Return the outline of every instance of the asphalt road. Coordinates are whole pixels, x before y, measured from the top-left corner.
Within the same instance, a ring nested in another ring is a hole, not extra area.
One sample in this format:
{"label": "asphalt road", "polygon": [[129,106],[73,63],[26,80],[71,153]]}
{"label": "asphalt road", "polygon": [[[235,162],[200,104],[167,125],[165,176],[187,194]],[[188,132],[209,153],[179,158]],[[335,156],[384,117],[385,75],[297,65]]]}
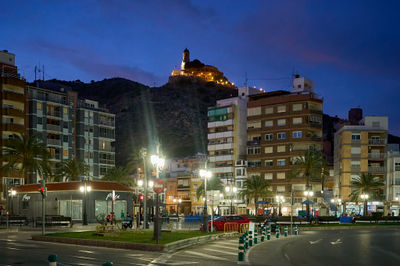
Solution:
{"label": "asphalt road", "polygon": [[372,229],[358,228],[360,229],[342,230],[312,231],[308,231],[300,232],[302,236],[276,240],[259,244],[250,250],[248,254],[249,263],[252,265],[274,266],[293,265],[297,266],[332,265],[360,265],[383,266],[400,265],[400,228],[380,228]]}
{"label": "asphalt road", "polygon": [[237,264],[238,239],[219,240],[178,251],[172,254],[156,252],[150,252],[131,250],[106,248],[42,242],[29,240],[31,233],[27,232],[19,232],[17,233],[0,233],[0,265],[41,265],[39,266],[48,265],[47,258],[48,254],[57,254],[59,260],[57,266],[73,266],[80,265],[89,266],[94,265],[98,266],[107,261],[113,262],[115,266],[120,265],[203,265],[211,266],[216,265],[233,265]]}

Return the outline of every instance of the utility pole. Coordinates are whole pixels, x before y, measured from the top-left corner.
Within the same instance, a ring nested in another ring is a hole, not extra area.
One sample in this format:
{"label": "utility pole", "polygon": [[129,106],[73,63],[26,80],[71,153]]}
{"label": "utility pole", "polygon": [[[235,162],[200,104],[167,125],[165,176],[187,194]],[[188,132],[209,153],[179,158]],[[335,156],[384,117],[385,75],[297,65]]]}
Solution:
{"label": "utility pole", "polygon": [[40,182],[39,189],[40,194],[41,192],[42,200],[42,235],[45,235],[45,209],[46,204],[45,199],[47,195],[47,189],[45,185],[45,180],[43,179],[38,182]]}
{"label": "utility pole", "polygon": [[146,148],[142,148],[140,151],[143,161],[144,179],[144,190],[143,209],[143,213],[144,217],[143,222],[144,222],[143,229],[147,229],[147,191],[148,187],[147,174],[147,168],[146,164],[147,154],[147,150]]}

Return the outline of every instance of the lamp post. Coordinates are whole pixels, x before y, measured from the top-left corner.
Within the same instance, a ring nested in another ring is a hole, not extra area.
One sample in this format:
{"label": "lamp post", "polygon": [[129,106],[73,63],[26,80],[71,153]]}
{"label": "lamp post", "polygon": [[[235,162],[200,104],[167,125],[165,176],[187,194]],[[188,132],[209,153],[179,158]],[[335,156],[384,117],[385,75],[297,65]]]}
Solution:
{"label": "lamp post", "polygon": [[231,215],[234,214],[233,207],[233,199],[234,195],[237,191],[237,187],[230,185],[225,187],[225,191],[230,194],[230,213]]}
{"label": "lamp post", "polygon": [[146,148],[142,148],[140,151],[140,154],[143,160],[144,181],[144,190],[143,209],[143,215],[144,219],[142,220],[144,221],[143,225],[143,229],[147,229],[147,192],[148,188],[147,175],[147,150]]}
{"label": "lamp post", "polygon": [[307,197],[306,206],[307,209],[306,212],[307,219],[309,220],[310,214],[310,210],[309,197],[312,197],[314,194],[315,193],[311,190],[306,190],[305,192],[304,190],[304,195]]}
{"label": "lamp post", "polygon": [[286,201],[285,200],[284,196],[280,195],[278,195],[277,194],[276,199],[278,203],[279,212],[278,210],[278,216],[282,216],[281,208],[281,204]]}
{"label": "lamp post", "polygon": [[203,228],[204,232],[208,232],[208,220],[207,201],[207,179],[211,178],[212,175],[211,172],[203,169],[199,172],[201,178],[204,178],[204,190],[205,194],[204,201],[203,220]]}
{"label": "lamp post", "polygon": [[139,195],[141,192],[142,188],[144,184],[143,180],[141,179],[139,179],[137,183],[138,187],[137,196],[137,201],[139,204],[139,212],[136,216],[136,220],[137,228],[135,229],[139,229],[140,224],[141,220],[141,202],[140,195]]}
{"label": "lamp post", "polygon": [[87,184],[87,183],[86,179],[83,186],[80,186],[80,190],[83,194],[84,193],[83,213],[83,225],[88,225],[87,214],[87,193],[91,191],[91,186]]}
{"label": "lamp post", "polygon": [[367,216],[368,214],[368,201],[369,195],[367,194],[361,194],[360,196],[361,198],[364,202],[364,213],[363,211],[364,216]]}
{"label": "lamp post", "polygon": [[11,212],[9,213],[14,214],[13,198],[16,194],[16,191],[14,189],[10,189],[12,190],[9,190],[9,195],[11,199],[11,200],[9,204],[12,206],[10,208]]}
{"label": "lamp post", "polygon": [[[158,194],[160,193],[155,190],[156,211],[155,215],[156,215],[154,226],[154,237],[156,241],[157,245],[159,240],[159,239],[161,232],[161,231],[159,227],[159,197]],[[165,160],[157,155],[152,155],[150,159],[153,166],[156,170],[156,179],[159,179],[159,171],[164,167],[165,161]]]}

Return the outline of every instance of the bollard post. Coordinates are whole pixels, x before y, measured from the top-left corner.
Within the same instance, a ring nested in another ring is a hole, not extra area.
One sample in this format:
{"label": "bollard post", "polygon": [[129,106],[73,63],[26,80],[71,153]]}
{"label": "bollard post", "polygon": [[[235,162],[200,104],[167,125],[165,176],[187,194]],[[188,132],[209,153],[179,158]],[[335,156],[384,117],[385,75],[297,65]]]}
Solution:
{"label": "bollard post", "polygon": [[298,229],[297,225],[295,225],[294,230],[296,237],[298,234]]}
{"label": "bollard post", "polygon": [[261,242],[264,242],[265,238],[265,228],[263,224],[261,227]]}
{"label": "bollard post", "polygon": [[271,227],[269,226],[267,226],[267,240],[271,240]]}
{"label": "bollard post", "polygon": [[278,227],[276,227],[276,235],[275,235],[277,239],[280,237],[280,228]]}
{"label": "bollard post", "polygon": [[241,236],[239,239],[238,257],[238,261],[243,261],[244,259],[244,240]]}
{"label": "bollard post", "polygon": [[284,236],[287,237],[288,235],[288,226],[285,226],[284,231]]}
{"label": "bollard post", "polygon": [[50,254],[48,257],[49,266],[55,266],[57,265],[57,261],[58,261],[57,255],[53,254]]}
{"label": "bollard post", "polygon": [[253,243],[252,234],[254,232],[250,231],[249,231],[249,245],[250,247],[253,246]]}
{"label": "bollard post", "polygon": [[113,266],[113,263],[111,262],[105,262],[101,265],[104,266]]}
{"label": "bollard post", "polygon": [[258,244],[258,230],[255,230],[254,233],[254,244]]}
{"label": "bollard post", "polygon": [[247,250],[249,246],[249,241],[248,232],[246,232],[245,235],[245,250]]}

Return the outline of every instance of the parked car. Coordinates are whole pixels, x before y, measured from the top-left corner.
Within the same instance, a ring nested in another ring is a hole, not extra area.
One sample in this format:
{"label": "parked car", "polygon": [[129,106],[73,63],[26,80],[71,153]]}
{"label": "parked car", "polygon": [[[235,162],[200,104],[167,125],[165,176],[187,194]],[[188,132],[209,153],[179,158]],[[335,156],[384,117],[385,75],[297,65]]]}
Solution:
{"label": "parked car", "polygon": [[[228,223],[233,224],[231,223],[239,224],[238,227],[239,230],[240,228],[240,224],[246,223],[250,223],[251,222],[247,217],[239,215],[229,215],[225,216],[221,216],[213,220],[213,227],[214,231],[224,231],[224,227],[226,223]],[[209,229],[211,229],[211,221],[208,222]]]}

